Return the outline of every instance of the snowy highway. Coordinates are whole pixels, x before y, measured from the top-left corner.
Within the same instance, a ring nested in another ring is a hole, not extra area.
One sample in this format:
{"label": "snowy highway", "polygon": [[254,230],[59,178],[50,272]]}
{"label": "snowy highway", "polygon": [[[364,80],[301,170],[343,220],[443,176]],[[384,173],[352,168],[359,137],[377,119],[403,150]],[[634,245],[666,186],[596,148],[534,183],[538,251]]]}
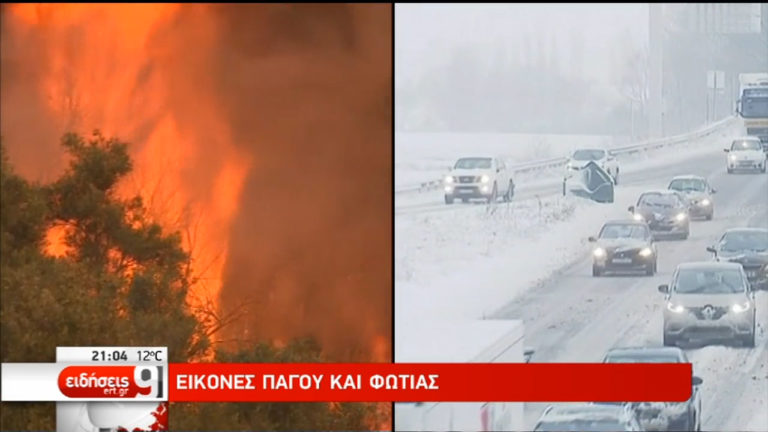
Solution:
{"label": "snowy highway", "polygon": [[[429,192],[396,207],[396,333],[407,330],[408,320],[453,317],[524,319],[526,345],[537,350],[531,362],[600,361],[608,349],[621,346],[661,346],[663,295],[656,290],[659,284],[668,283],[675,266],[681,262],[712,259],[707,249],[726,228],[741,226],[768,227],[768,174],[725,174],[723,146],[730,137],[739,133],[738,128],[728,128],[723,134],[703,140],[698,150],[670,152],[670,156],[629,163],[616,190],[616,203],[601,205],[578,199],[559,197],[559,178],[527,188],[522,183],[512,204],[498,204],[492,212],[487,205],[437,205],[440,191]],[[714,221],[692,221],[689,240],[659,242],[659,274],[652,276],[591,277],[591,250],[585,238],[596,233],[606,219],[629,216],[626,210],[644,189],[664,188],[672,175],[691,174],[705,176],[716,190]],[[702,430],[768,431],[768,291],[757,293],[757,325],[756,348],[716,346],[684,347],[693,363],[695,375],[702,377]],[[525,404],[525,426],[531,428],[547,404]],[[539,196],[545,204],[533,205],[525,199]]]}
{"label": "snowy highway", "polygon": [[[612,277],[592,278],[591,273],[591,257],[587,255],[564,271],[532,289],[502,308],[495,317],[525,319],[527,344],[537,349],[533,362],[599,361],[608,349],[619,346],[661,346],[663,296],[655,289],[659,284],[667,283],[676,265],[682,262],[711,259],[706,249],[726,228],[743,225],[768,227],[768,175],[726,175],[723,166],[723,157],[719,157],[699,158],[678,166],[676,172],[704,174],[718,191],[715,218],[712,222],[693,222],[691,236],[687,241],[659,242],[659,273],[653,277]],[[696,375],[703,378],[702,430],[768,430],[768,293],[759,291],[757,299],[758,322],[757,347],[753,349],[717,346],[699,347],[688,350]],[[546,404],[527,404],[525,421],[532,427]]]}
{"label": "snowy highway", "polygon": [[[720,132],[699,140],[692,141],[691,144],[659,149],[644,153],[623,156],[619,158],[622,163],[618,186],[643,184],[648,178],[669,177],[678,174],[678,164],[682,162],[696,166],[698,161],[704,161],[712,159],[712,149],[722,149],[723,143],[738,127],[729,127]],[[448,207],[444,202],[442,188],[415,194],[396,194],[395,214],[455,211],[485,204],[481,202],[466,204],[458,203]],[[516,192],[514,202],[543,196],[561,194],[563,169],[558,168],[516,176]]]}

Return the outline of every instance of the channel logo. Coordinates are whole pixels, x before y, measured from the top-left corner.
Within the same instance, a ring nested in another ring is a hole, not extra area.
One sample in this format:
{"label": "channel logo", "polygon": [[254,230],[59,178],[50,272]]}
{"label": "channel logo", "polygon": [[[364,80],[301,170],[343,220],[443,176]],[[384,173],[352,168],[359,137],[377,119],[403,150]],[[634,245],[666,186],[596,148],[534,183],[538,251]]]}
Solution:
{"label": "channel logo", "polygon": [[165,398],[162,366],[69,366],[62,370],[58,378],[58,387],[62,394],[73,399],[115,398],[136,399],[161,399]]}

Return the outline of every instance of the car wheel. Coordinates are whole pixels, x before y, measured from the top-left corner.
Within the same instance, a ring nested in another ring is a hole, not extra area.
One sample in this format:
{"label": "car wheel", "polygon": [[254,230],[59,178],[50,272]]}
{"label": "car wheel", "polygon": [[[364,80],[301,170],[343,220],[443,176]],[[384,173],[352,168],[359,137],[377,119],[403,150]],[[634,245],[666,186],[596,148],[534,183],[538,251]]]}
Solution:
{"label": "car wheel", "polygon": [[614,185],[618,185],[619,183],[619,170],[617,167],[615,174],[614,178],[613,176],[614,181]]}
{"label": "car wheel", "polygon": [[447,195],[445,195],[445,203],[449,205],[452,204],[453,204],[454,200],[453,196]]}
{"label": "car wheel", "polygon": [[469,201],[469,199],[467,198],[462,198],[462,203],[468,203]]}
{"label": "car wheel", "polygon": [[653,276],[655,272],[655,263],[653,264],[648,264],[646,267],[646,268],[645,272],[647,276]]}
{"label": "car wheel", "polygon": [[677,341],[674,337],[670,336],[665,332],[663,334],[663,345],[666,346],[677,346]]}
{"label": "car wheel", "polygon": [[600,277],[603,273],[603,269],[596,265],[593,265],[592,269],[592,273],[593,277]]}
{"label": "car wheel", "polygon": [[705,220],[710,221],[713,219],[713,211],[711,212],[710,213],[706,215]]}
{"label": "car wheel", "polygon": [[764,173],[766,173],[766,164],[764,163],[761,168],[761,172]]}
{"label": "car wheel", "polygon": [[682,240],[687,240],[689,237],[690,233],[691,232],[687,231],[681,235],[680,238]]}
{"label": "car wheel", "polygon": [[727,168],[727,172],[728,174],[732,174],[733,172],[734,171],[730,168]]}
{"label": "car wheel", "polygon": [[563,180],[562,187],[562,195],[565,196],[566,196],[566,182],[567,181]]}

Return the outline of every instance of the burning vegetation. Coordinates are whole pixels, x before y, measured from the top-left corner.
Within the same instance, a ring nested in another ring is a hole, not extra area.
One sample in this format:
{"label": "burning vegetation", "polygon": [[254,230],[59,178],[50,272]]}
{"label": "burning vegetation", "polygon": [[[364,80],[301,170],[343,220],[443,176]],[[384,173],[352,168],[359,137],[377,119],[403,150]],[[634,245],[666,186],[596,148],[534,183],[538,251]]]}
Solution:
{"label": "burning vegetation", "polygon": [[[81,265],[86,246],[99,245],[99,275],[111,277],[117,297],[129,302],[117,308],[115,318],[129,319],[133,289],[164,289],[183,294],[184,313],[197,318],[180,353],[199,359],[254,361],[389,361],[391,356],[391,124],[392,120],[391,5],[343,5],[3,4],[0,46],[0,128],[8,164],[2,171],[25,191],[12,204],[3,196],[3,210],[18,206],[28,212],[40,205],[39,223],[22,231],[41,231],[28,240],[41,250],[40,263],[57,267],[68,261]],[[358,420],[371,424],[372,412],[342,404],[329,411],[327,404],[275,404],[262,410],[216,405],[171,407],[171,422],[181,412],[191,421],[207,418],[209,428],[234,427],[231,416],[242,420],[245,428],[315,427],[312,423],[290,424],[293,410],[311,411],[328,418],[304,416],[330,428],[354,428]],[[64,195],[68,184],[102,191],[88,209],[122,212],[122,222],[109,226],[107,215],[81,214],[82,195]],[[44,361],[62,341],[52,338],[25,352],[25,361]],[[160,261],[172,276],[166,285],[142,277]],[[72,344],[95,344],[96,334],[80,334],[75,327],[62,337]],[[165,261],[125,239],[142,232],[142,247],[164,247]],[[89,293],[97,298],[101,281],[94,276]],[[3,241],[3,255],[24,245]],[[27,282],[31,302],[42,285]],[[4,278],[2,307],[13,291]],[[6,268],[20,269],[20,261],[3,261]],[[171,294],[163,300],[167,309],[176,301]],[[8,224],[5,212],[3,230],[23,229]],[[161,306],[155,313],[173,315]]]}

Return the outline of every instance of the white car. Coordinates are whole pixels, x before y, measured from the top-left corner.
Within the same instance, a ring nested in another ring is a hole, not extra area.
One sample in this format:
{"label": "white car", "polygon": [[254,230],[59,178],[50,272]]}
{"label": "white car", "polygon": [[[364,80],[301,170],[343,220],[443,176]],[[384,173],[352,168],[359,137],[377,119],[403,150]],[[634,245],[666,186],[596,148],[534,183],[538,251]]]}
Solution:
{"label": "white car", "polygon": [[733,140],[730,149],[727,148],[723,150],[728,153],[727,160],[727,172],[730,174],[737,170],[758,170],[764,173],[766,172],[766,166],[768,163],[766,153],[763,149],[760,139],[756,137],[744,137]]}
{"label": "white car", "polygon": [[452,204],[455,199],[461,199],[464,203],[472,199],[483,199],[490,203],[495,201],[501,196],[505,202],[511,201],[514,194],[515,185],[512,173],[501,158],[493,157],[468,157],[459,159],[444,180],[445,204]]}
{"label": "white car", "polygon": [[609,174],[613,178],[614,184],[618,184],[619,174],[619,167],[618,160],[608,151],[604,149],[597,149],[592,148],[588,149],[578,149],[570,156],[565,169],[565,179],[572,177],[578,171],[582,169],[591,161],[593,161]]}

